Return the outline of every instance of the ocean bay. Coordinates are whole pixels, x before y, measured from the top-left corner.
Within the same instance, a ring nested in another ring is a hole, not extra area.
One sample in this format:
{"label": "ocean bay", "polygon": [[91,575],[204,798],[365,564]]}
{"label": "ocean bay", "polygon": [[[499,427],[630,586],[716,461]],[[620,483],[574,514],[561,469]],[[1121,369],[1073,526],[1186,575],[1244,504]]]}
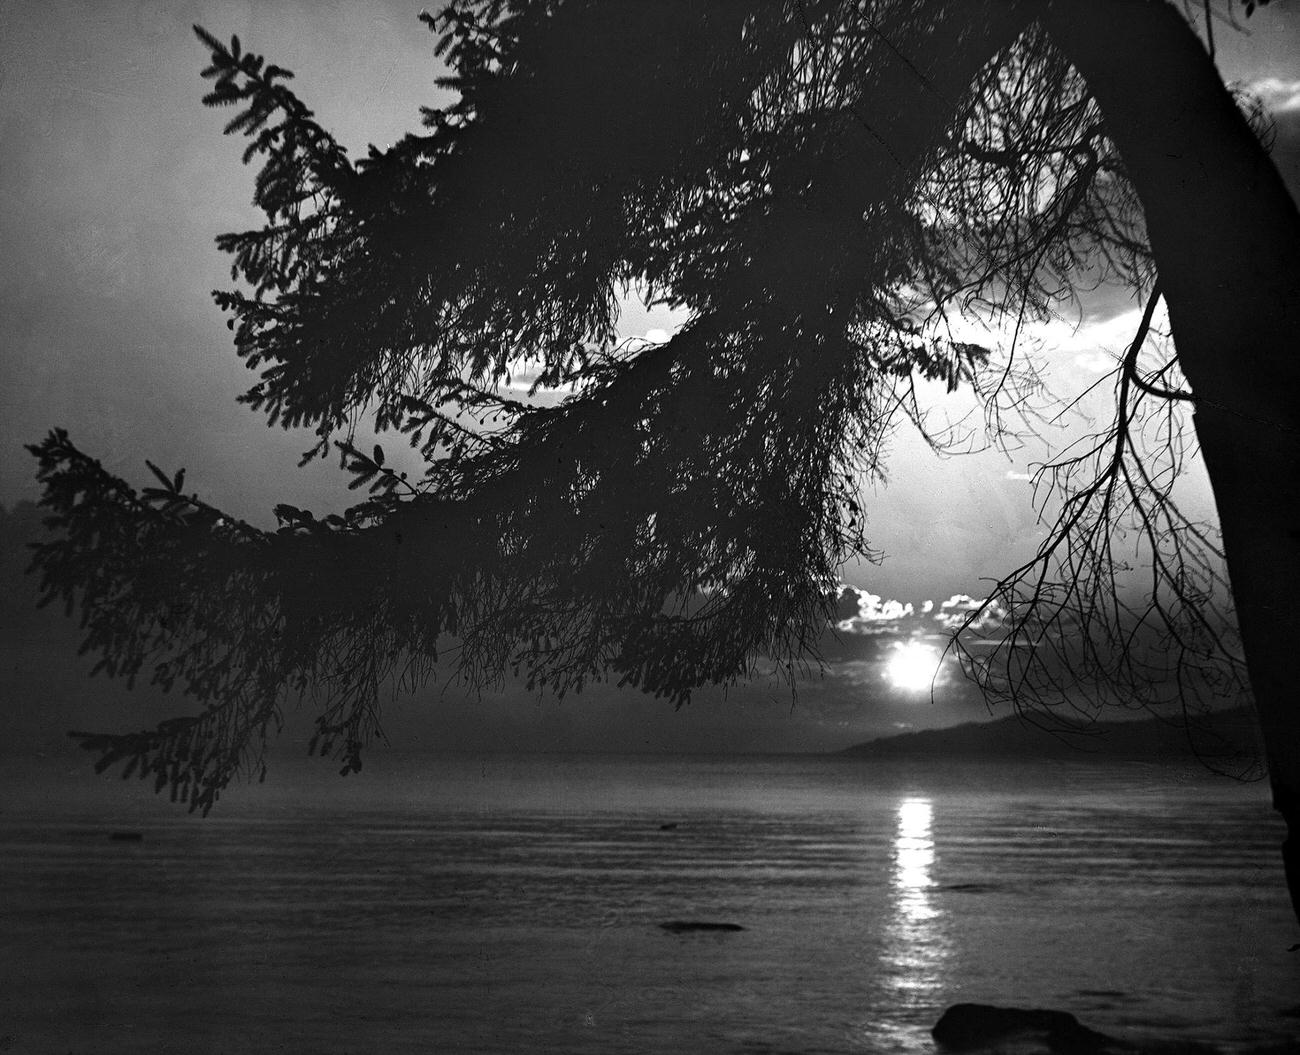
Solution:
{"label": "ocean bay", "polygon": [[[1061,1008],[1108,1034],[1238,1045],[1278,1042],[1294,1035],[1300,964],[1286,949],[1290,921],[1266,790],[1184,768],[1073,763],[924,765],[827,757],[402,756],[373,751],[364,774],[340,780],[328,766],[296,759],[274,765],[267,784],[238,787],[203,820],[140,786],[90,777],[83,761],[10,768],[0,812],[8,1032],[17,1051],[331,1051],[932,1052],[929,1030],[944,1007],[962,1001]],[[670,921],[732,923],[743,931],[668,932]]]}

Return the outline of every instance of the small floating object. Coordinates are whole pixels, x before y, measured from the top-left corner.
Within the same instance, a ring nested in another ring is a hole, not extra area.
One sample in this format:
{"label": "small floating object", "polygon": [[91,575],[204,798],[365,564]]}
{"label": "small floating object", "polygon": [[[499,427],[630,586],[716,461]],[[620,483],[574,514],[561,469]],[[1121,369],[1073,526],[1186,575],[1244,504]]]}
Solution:
{"label": "small floating object", "polygon": [[676,830],[678,827],[678,822],[670,822],[659,825],[659,830],[664,831]]}
{"label": "small floating object", "polygon": [[131,831],[114,831],[109,836],[110,841],[121,842],[142,842],[144,838],[143,832]]}
{"label": "small floating object", "polygon": [[696,921],[678,921],[662,922],[659,926],[663,929],[672,933],[711,932],[737,932],[746,930],[743,926],[734,923],[724,922]]}

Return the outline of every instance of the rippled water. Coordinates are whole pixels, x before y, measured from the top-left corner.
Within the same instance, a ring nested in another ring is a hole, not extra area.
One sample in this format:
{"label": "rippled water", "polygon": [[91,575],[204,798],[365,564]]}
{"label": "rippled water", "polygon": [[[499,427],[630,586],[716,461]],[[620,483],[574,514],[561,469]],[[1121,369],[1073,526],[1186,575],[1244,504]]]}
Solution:
{"label": "rippled water", "polygon": [[[410,759],[376,756],[362,778],[337,779],[328,768],[283,764],[267,785],[239,790],[201,821],[142,789],[69,771],[11,771],[0,788],[0,949],[6,1034],[12,1052],[932,1052],[928,1030],[944,1007],[960,1000],[1069,1009],[1090,1026],[1122,1036],[1197,1039],[1227,1046],[1295,1038],[1300,1022],[1279,1013],[1300,1003],[1300,960],[1275,848],[1281,836],[1261,788],[1145,767],[967,765],[928,770],[834,758],[574,758]],[[669,933],[665,921],[734,922],[743,932]],[[116,829],[142,832],[140,842],[109,840]]]}

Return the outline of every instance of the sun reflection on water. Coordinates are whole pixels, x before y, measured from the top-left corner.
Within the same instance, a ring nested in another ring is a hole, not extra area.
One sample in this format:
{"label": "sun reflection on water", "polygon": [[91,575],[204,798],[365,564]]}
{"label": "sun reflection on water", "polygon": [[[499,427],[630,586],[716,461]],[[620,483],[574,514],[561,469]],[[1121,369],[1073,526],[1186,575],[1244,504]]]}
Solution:
{"label": "sun reflection on water", "polygon": [[950,944],[946,919],[935,894],[936,845],[933,832],[934,810],[930,798],[910,797],[898,801],[892,851],[890,911],[880,955],[880,967],[898,1014],[898,1025],[887,1028],[876,1022],[870,1032],[872,1041],[898,1051],[930,1050],[928,1030],[946,997]]}
{"label": "sun reflection on water", "polygon": [[931,901],[930,891],[934,883],[930,874],[936,857],[932,832],[932,805],[928,799],[910,798],[901,801],[897,810],[897,829],[894,841],[894,861],[893,880],[895,913],[907,925],[918,925],[936,917],[937,911]]}

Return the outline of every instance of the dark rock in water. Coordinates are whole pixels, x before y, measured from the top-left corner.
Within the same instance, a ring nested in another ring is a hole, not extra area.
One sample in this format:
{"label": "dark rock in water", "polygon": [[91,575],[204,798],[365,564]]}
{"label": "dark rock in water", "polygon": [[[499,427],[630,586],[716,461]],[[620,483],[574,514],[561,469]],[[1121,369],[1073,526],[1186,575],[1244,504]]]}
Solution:
{"label": "dark rock in water", "polygon": [[142,842],[144,837],[143,833],[131,831],[116,831],[111,833],[109,837],[110,841],[125,842]]}
{"label": "dark rock in water", "polygon": [[934,1040],[945,1048],[959,1050],[979,1049],[1014,1041],[1044,1044],[1045,1051],[1060,1055],[1110,1055],[1137,1049],[1083,1026],[1071,1013],[1052,1010],[1007,1008],[978,1004],[957,1004],[947,1009],[931,1031]]}
{"label": "dark rock in water", "polygon": [[723,922],[692,921],[670,921],[659,924],[661,928],[672,933],[711,932],[738,932],[746,929],[738,924]]}

